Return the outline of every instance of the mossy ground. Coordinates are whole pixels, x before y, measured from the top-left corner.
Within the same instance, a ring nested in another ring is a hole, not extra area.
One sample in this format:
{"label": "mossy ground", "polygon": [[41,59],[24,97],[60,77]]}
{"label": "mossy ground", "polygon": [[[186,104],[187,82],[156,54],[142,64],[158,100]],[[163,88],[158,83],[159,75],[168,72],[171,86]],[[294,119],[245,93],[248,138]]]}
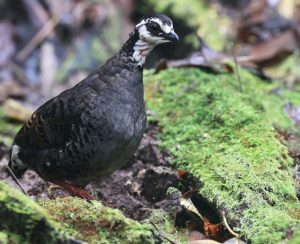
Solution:
{"label": "mossy ground", "polygon": [[69,243],[69,239],[58,231],[54,222],[49,220],[48,216],[44,210],[20,192],[0,182],[0,243]]}
{"label": "mossy ground", "polygon": [[293,128],[293,122],[283,112],[283,106],[288,97],[292,97],[294,103],[300,104],[300,94],[284,90],[279,96],[272,92],[276,85],[272,83],[266,83],[241,70],[242,91],[240,91],[238,82],[234,74],[213,75],[204,73],[196,69],[184,69],[174,70],[170,69],[155,75],[148,74],[146,78],[146,96],[148,100],[148,107],[156,113],[163,130],[162,140],[163,146],[175,156],[174,167],[187,170],[204,183],[199,192],[203,196],[220,210],[225,210],[227,217],[234,226],[246,239],[250,239],[254,243],[276,243],[285,238],[288,229],[300,227],[299,213],[300,205],[296,197],[291,171],[293,161],[288,155],[286,147],[281,144],[277,138],[277,133],[274,129],[274,123],[286,128]]}
{"label": "mossy ground", "polygon": [[[160,209],[155,209],[152,213],[146,220],[143,221],[146,223],[150,223],[154,224],[157,229],[166,237],[170,240],[173,240],[181,244],[188,243],[189,235],[189,230],[187,229],[178,229],[174,227],[174,224],[175,220],[171,215]],[[165,239],[162,240],[166,241],[163,243],[168,243],[170,242]]]}
{"label": "mossy ground", "polygon": [[141,224],[136,221],[127,218],[118,210],[105,207],[99,202],[95,201],[91,203],[77,198],[60,198],[62,199],[50,200],[41,202],[41,204],[49,213],[52,217],[59,225],[60,230],[65,233],[78,239],[86,241],[90,243],[121,243],[127,244],[134,243],[138,244],[143,243],[156,243],[158,240],[153,231],[153,227],[146,224]]}
{"label": "mossy ground", "polygon": [[90,243],[133,243],[156,243],[160,241],[152,226],[148,224],[142,224],[130,219],[126,217],[118,210],[105,207],[99,202],[95,201],[91,203],[81,199],[69,197],[70,198],[58,198],[55,200],[48,200],[40,202],[40,206],[33,202],[20,192],[0,182],[0,243],[72,243],[73,240],[67,236],[71,236],[79,240],[87,241]]}

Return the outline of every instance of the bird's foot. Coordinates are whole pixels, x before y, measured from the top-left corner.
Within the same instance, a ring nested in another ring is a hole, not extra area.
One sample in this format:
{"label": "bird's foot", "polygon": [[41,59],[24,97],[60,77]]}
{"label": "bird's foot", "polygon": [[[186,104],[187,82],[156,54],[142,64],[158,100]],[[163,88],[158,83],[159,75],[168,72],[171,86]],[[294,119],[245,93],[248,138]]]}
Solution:
{"label": "bird's foot", "polygon": [[55,181],[50,181],[53,183],[60,186],[70,193],[72,196],[76,196],[83,199],[88,200],[86,201],[96,200],[96,198],[91,195],[87,190],[73,186],[73,185],[66,183],[62,181],[58,181],[54,180]]}

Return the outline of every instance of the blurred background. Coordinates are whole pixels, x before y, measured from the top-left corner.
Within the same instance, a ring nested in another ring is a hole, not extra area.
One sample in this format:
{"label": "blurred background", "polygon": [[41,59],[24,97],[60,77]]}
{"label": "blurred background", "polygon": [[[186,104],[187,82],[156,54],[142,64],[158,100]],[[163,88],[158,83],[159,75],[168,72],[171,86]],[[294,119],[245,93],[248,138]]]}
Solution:
{"label": "blurred background", "polygon": [[[289,155],[295,160],[295,181],[297,196],[300,200],[300,57],[300,0],[0,0],[0,180],[18,188],[7,172],[7,165],[14,136],[33,111],[50,98],[73,86],[102,64],[110,57],[118,52],[139,19],[143,16],[156,12],[168,15],[173,21],[175,30],[181,40],[177,43],[170,43],[156,47],[148,57],[145,66],[153,72],[159,72],[165,68],[196,67],[214,75],[229,73],[239,81],[240,91],[242,93],[242,83],[239,76],[239,70],[244,69],[261,78],[254,84],[272,85],[269,93],[284,100],[281,111],[274,110],[272,118],[278,118],[283,114],[292,119],[295,128],[276,128],[279,140],[288,146]],[[144,219],[155,209],[166,209],[174,214],[179,204],[179,196],[176,200],[165,197],[169,182],[178,181],[177,172],[168,164],[173,158],[160,147],[160,136],[161,130],[157,121],[150,120],[147,130],[132,165],[119,170],[102,182],[90,187],[106,206],[119,208],[128,216],[135,219]],[[54,188],[31,171],[26,173],[22,180],[22,185],[32,198],[41,199],[51,199],[68,194],[62,190]],[[197,205],[217,219],[211,226],[217,229],[220,221],[212,208],[206,204],[202,205],[205,199],[200,199]],[[273,188],[258,188],[263,190],[259,194],[267,193],[265,202],[273,206],[273,199],[267,199]],[[296,96],[284,96],[286,90],[295,92]],[[183,94],[192,87],[192,83],[181,90]],[[252,142],[247,140],[241,142],[245,147]],[[241,174],[230,173],[235,180]],[[247,200],[240,200],[248,210]],[[291,229],[286,229],[286,236],[291,236]],[[242,191],[238,198],[247,199]],[[222,239],[228,238],[221,230]],[[178,219],[187,222],[184,215]],[[211,137],[206,132],[202,137]]]}
{"label": "blurred background", "polygon": [[[140,17],[155,12],[163,13],[173,18],[175,30],[181,37],[180,43],[159,46],[151,54],[146,63],[146,68],[164,69],[170,67],[195,66],[213,72],[231,72],[231,68],[223,64],[229,61],[233,61],[269,82],[273,80],[283,83],[290,89],[296,89],[300,76],[299,44],[300,40],[300,0],[294,0],[167,0],[141,0],[137,1],[131,0],[0,0],[0,139],[2,146],[11,144],[13,136],[19,128],[19,123],[25,121],[29,114],[46,100],[75,84],[117,52],[125,41]],[[300,108],[293,108],[292,112],[296,122],[300,124]]]}

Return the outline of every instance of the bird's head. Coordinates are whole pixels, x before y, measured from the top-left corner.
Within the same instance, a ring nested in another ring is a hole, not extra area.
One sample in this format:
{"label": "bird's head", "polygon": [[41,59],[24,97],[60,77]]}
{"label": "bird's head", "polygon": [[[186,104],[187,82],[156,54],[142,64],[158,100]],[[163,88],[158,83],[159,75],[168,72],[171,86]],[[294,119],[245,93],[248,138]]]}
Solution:
{"label": "bird's head", "polygon": [[153,45],[155,46],[162,43],[178,41],[179,39],[178,35],[175,32],[173,28],[173,24],[171,19],[167,16],[160,14],[152,14],[154,15],[147,16],[141,19],[135,28],[139,35],[139,39],[149,44],[149,45]]}
{"label": "bird's head", "polygon": [[175,32],[173,28],[173,24],[171,19],[167,16],[162,14],[154,14],[142,18],[137,24],[134,31],[131,35],[128,41],[124,45],[123,49],[130,53],[132,60],[138,63],[138,65],[143,65],[147,56],[154,47],[162,43],[179,41],[179,37]]}

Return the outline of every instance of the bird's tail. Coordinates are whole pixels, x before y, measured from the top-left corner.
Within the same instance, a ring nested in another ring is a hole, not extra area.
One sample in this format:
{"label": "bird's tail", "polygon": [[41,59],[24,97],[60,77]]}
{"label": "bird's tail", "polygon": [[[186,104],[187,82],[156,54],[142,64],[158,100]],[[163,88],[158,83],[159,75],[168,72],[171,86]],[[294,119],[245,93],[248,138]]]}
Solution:
{"label": "bird's tail", "polygon": [[24,173],[25,173],[28,168],[26,167],[19,167],[14,164],[11,158],[10,159],[8,163],[9,173],[14,179],[13,175],[17,178],[18,178],[22,177]]}
{"label": "bird's tail", "polygon": [[11,155],[8,165],[8,166],[10,169],[10,174],[14,174],[17,178],[19,178],[24,174],[28,167],[27,166],[19,157],[19,153],[21,148],[18,145],[14,144],[12,146],[11,152],[10,156]]}

